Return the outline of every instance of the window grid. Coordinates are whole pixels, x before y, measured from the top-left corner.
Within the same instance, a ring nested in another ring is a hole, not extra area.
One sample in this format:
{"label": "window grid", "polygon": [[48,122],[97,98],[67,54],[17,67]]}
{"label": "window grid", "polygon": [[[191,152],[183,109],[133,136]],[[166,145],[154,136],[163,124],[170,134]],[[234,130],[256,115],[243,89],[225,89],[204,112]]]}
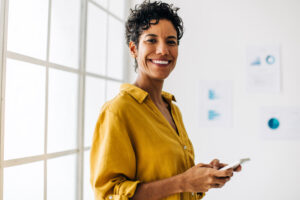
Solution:
{"label": "window grid", "polygon": [[[113,13],[109,11],[109,4],[110,1],[108,0],[107,2],[107,6],[108,8],[105,8],[94,1],[92,0],[88,0],[89,3],[91,3],[106,13],[110,16],[123,23],[125,23],[125,21]],[[125,4],[124,9],[128,7],[129,6]],[[125,1],[128,3],[126,0]]]}
{"label": "window grid", "polygon": [[[48,98],[49,84],[48,86],[49,80],[49,65],[50,41],[50,35],[51,21],[52,1],[53,0],[49,0],[48,3],[48,11],[47,38],[47,43],[46,58],[46,62],[44,66],[46,66],[46,75],[45,94],[45,116],[44,143],[44,155],[47,155],[47,148],[48,128]],[[47,200],[47,161],[48,159],[43,158],[44,162],[44,175],[43,173],[44,179],[44,190],[43,192],[44,196],[44,200]]]}
{"label": "window grid", "polygon": [[[107,68],[108,62],[108,49],[109,33],[109,16],[107,16],[106,19],[106,42],[105,46],[106,44],[106,48],[105,52],[106,50],[105,65],[105,74],[108,74],[108,66]],[[104,98],[107,99],[107,81],[105,81],[104,84],[105,91],[104,94],[105,95]],[[109,8],[110,1],[107,1],[107,8]],[[96,5],[98,4],[93,4]]]}
{"label": "window grid", "polygon": [[[50,159],[68,155],[77,154],[77,168],[76,199],[81,200],[83,199],[83,183],[84,176],[83,172],[84,164],[84,152],[88,151],[91,147],[84,147],[84,117],[85,85],[85,80],[86,76],[94,77],[105,80],[105,90],[107,90],[107,83],[109,80],[121,83],[128,79],[123,68],[123,78],[122,80],[110,77],[107,76],[107,54],[106,56],[105,75],[100,75],[88,72],[85,71],[86,48],[87,22],[87,6],[89,2],[108,14],[106,27],[108,32],[109,25],[108,21],[110,16],[123,23],[125,21],[109,11],[109,5],[105,8],[91,0],[81,0],[80,20],[79,53],[79,69],[70,68],[66,66],[53,63],[50,62],[49,57],[51,14],[52,0],[48,0],[49,7],[48,8],[47,52],[46,61],[42,60],[14,52],[7,51],[7,36],[9,0],[0,0],[1,5],[0,26],[3,31],[0,34],[0,65],[2,65],[0,72],[1,79],[0,84],[1,104],[0,108],[1,136],[0,141],[1,145],[0,150],[0,200],[3,200],[3,174],[4,168],[40,161],[44,161],[44,200],[47,200],[47,161]],[[40,67],[45,67],[46,71],[45,95],[45,106],[44,153],[45,154],[7,160],[4,160],[4,116],[5,82],[6,58],[40,65]],[[77,132],[78,142],[76,149],[47,154],[47,141],[48,119],[48,92],[49,70],[51,68],[77,74],[79,76],[78,89],[78,105]],[[126,1],[124,9],[128,8],[130,2]],[[124,63],[127,63],[128,58],[123,55]],[[106,42],[106,50],[108,50],[108,39]],[[105,91],[105,99],[107,99],[107,91]],[[127,67],[127,64],[122,67]]]}
{"label": "window grid", "polygon": [[[78,200],[83,200],[83,193],[84,193],[83,189],[84,189],[83,185],[84,173],[83,175],[84,167],[84,162],[83,164],[84,158],[84,117],[85,85],[85,79],[86,75],[84,74],[79,77],[79,86],[78,84],[79,90],[78,97],[79,101],[78,102],[79,106],[78,113],[78,124],[77,128],[78,132],[77,137],[78,135],[78,145],[79,151],[77,161],[77,173],[76,182],[77,192],[76,196]],[[87,25],[86,27],[87,21],[87,2],[85,1],[81,1],[81,5],[80,28],[80,41],[79,46],[80,44],[79,52],[80,50],[79,63],[79,69],[81,73],[85,72],[86,54],[86,41]]]}
{"label": "window grid", "polygon": [[5,64],[6,66],[5,59],[6,61],[5,56],[7,44],[5,38],[7,38],[6,33],[7,35],[7,20],[8,12],[7,14],[8,7],[7,0],[1,0],[1,5],[0,26],[3,31],[0,31],[0,54],[0,61],[1,61],[0,65],[2,66],[0,69],[0,73],[1,77],[0,84],[1,88],[0,89],[1,100],[0,111],[0,200],[3,200],[3,175],[4,169],[3,165],[4,155],[4,126],[3,128],[4,120],[4,100],[3,102],[4,97],[3,97],[5,86],[5,75],[4,77],[5,71]]}
{"label": "window grid", "polygon": [[10,58],[15,60],[22,61],[26,62],[43,66],[48,66],[48,68],[53,69],[58,69],[63,71],[75,73],[84,76],[89,76],[106,80],[109,80],[122,83],[125,80],[120,80],[115,78],[97,74],[85,71],[82,71],[79,69],[70,68],[59,64],[48,62],[35,58],[28,56],[24,55],[9,51],[7,51],[6,54],[6,58]]}

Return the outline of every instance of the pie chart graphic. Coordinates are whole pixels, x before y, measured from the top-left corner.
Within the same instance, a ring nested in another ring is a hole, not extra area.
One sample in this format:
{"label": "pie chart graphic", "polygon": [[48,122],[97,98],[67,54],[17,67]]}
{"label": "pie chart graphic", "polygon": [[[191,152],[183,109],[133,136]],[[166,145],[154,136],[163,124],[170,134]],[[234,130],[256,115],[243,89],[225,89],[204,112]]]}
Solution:
{"label": "pie chart graphic", "polygon": [[271,55],[268,55],[266,58],[266,63],[270,65],[274,64],[275,62],[275,57]]}
{"label": "pie chart graphic", "polygon": [[268,122],[268,124],[269,128],[274,130],[278,128],[280,124],[279,120],[276,118],[271,118]]}

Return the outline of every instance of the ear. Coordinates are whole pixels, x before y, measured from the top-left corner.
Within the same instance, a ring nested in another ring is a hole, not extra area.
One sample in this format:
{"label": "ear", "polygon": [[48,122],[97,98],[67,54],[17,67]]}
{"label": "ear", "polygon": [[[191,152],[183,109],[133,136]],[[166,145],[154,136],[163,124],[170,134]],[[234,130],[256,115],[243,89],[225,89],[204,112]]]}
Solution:
{"label": "ear", "polygon": [[133,41],[131,41],[129,42],[129,46],[130,52],[132,57],[135,58],[137,57],[137,47]]}

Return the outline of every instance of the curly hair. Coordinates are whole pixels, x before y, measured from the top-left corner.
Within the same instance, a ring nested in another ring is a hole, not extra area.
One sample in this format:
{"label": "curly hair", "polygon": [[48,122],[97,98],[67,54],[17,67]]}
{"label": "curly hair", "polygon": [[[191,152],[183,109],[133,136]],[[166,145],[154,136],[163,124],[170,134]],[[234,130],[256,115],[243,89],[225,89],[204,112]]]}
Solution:
{"label": "curly hair", "polygon": [[[150,2],[150,0],[145,0],[142,4],[136,5],[134,9],[130,9],[130,14],[127,20],[125,25],[126,31],[126,41],[128,46],[131,40],[138,48],[139,39],[140,35],[152,25],[158,24],[160,19],[165,19],[170,21],[173,25],[177,33],[178,44],[183,35],[183,23],[182,19],[178,16],[177,12],[180,8],[175,7],[171,4],[169,4],[159,1]],[[135,59],[135,72],[137,68],[137,62]]]}

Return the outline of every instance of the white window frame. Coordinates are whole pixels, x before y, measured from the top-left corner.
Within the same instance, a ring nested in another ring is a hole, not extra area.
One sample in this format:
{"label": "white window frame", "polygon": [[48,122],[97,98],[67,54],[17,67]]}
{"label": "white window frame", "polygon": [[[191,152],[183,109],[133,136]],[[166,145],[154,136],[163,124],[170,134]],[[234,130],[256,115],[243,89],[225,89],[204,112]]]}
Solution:
{"label": "white window frame", "polygon": [[[86,75],[104,80],[109,80],[122,83],[129,81],[129,62],[128,49],[124,49],[124,57],[123,79],[120,80],[109,77],[87,72],[85,70],[86,48],[87,22],[87,7],[88,3],[91,3],[124,24],[125,21],[112,13],[107,9],[98,4],[92,0],[81,0],[80,27],[79,69],[73,69],[66,66],[55,64],[49,61],[50,24],[51,16],[51,4],[52,0],[49,0],[47,43],[47,55],[46,60],[42,60],[13,52],[7,51],[7,38],[8,12],[9,0],[0,0],[0,48],[0,95],[1,99],[0,110],[0,200],[3,200],[3,175],[4,168],[39,161],[44,161],[44,200],[47,200],[47,163],[48,159],[77,154],[77,188],[76,200],[83,200],[83,190],[84,176],[83,172],[84,166],[84,152],[89,150],[91,147],[84,147],[84,117],[85,83]],[[46,68],[46,84],[45,125],[44,154],[33,156],[8,160],[4,160],[4,117],[5,107],[4,103],[5,95],[5,76],[6,58],[22,61],[29,63],[41,65]],[[78,101],[78,130],[77,134],[78,140],[78,145],[76,149],[53,153],[47,153],[47,142],[48,108],[48,85],[49,69],[57,69],[68,72],[79,74],[78,92],[79,90]],[[126,1],[124,8],[128,11],[131,1],[129,0],[123,0]],[[109,27],[109,23],[107,23],[107,32]],[[107,71],[107,58],[106,60],[106,73]],[[107,83],[104,88],[107,90]],[[108,44],[106,44],[106,48],[108,48]],[[108,93],[105,90],[105,95]],[[127,13],[125,12],[125,17]]]}

